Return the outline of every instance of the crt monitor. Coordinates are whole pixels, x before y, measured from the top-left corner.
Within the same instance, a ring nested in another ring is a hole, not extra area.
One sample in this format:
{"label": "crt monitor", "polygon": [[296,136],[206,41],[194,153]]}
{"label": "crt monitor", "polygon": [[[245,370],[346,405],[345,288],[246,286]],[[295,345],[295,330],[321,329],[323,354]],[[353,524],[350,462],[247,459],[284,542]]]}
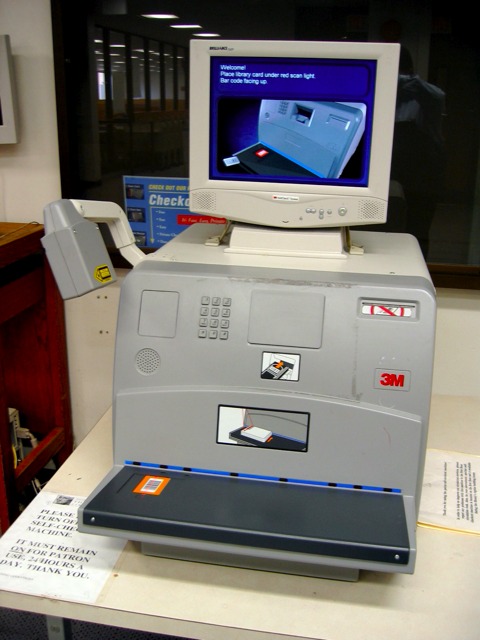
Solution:
{"label": "crt monitor", "polygon": [[190,207],[193,212],[222,217],[234,221],[280,228],[320,228],[382,223],[386,220],[398,69],[399,45],[378,43],[281,41],[237,41],[199,40],[191,42],[190,113]]}

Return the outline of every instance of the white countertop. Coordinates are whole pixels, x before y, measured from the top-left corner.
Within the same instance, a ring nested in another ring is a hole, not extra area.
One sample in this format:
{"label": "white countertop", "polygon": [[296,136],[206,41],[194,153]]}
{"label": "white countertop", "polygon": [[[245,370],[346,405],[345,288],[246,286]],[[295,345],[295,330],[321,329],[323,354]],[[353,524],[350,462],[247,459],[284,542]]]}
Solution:
{"label": "white countertop", "polygon": [[[419,527],[417,532],[418,556],[414,575],[361,572],[359,582],[352,583],[250,570],[150,557],[142,554],[137,543],[128,542],[95,604],[85,604],[2,591],[0,595],[1,606],[28,610],[50,615],[207,640],[286,638],[315,638],[329,640],[390,640],[412,638],[427,640],[478,640],[480,631],[480,600],[478,593],[480,570],[480,536]],[[47,485],[47,491],[87,496],[111,467],[111,414],[109,410]],[[435,396],[433,402],[428,447],[480,454],[480,398]]]}

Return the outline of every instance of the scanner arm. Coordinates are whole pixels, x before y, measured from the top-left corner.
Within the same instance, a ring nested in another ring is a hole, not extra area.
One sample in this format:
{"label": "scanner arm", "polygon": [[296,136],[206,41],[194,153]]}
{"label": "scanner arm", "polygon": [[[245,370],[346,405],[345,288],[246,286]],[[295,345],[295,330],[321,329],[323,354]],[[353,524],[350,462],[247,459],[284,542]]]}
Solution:
{"label": "scanner arm", "polygon": [[125,213],[121,207],[114,202],[81,200],[72,199],[71,201],[78,213],[86,219],[99,223],[104,223],[108,224],[115,246],[123,257],[133,266],[137,264],[145,258],[145,253],[136,245],[134,236]]}
{"label": "scanner arm", "polygon": [[136,246],[134,236],[123,209],[113,202],[60,199],[45,206],[44,213],[45,234],[41,240],[60,292],[64,299],[74,298],[108,285],[116,280],[116,275],[101,233],[97,223],[107,223],[115,245],[125,259],[134,266],[147,256]]}

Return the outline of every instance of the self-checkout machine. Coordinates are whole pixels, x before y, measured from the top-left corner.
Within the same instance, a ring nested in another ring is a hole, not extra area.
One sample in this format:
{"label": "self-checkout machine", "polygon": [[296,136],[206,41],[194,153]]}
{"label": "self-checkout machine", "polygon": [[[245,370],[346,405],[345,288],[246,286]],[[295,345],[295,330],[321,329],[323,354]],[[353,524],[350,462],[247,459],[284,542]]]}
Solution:
{"label": "self-checkout machine", "polygon": [[[114,467],[79,510],[79,530],[139,540],[145,553],[190,560],[350,580],[357,579],[360,570],[413,573],[416,553],[415,531],[422,482],[431,392],[436,305],[434,289],[416,239],[407,235],[348,230],[349,226],[385,222],[398,57],[395,44],[224,42],[192,42],[190,209],[229,220],[220,234],[217,225],[195,224],[148,257],[137,247],[121,207],[110,203],[59,201],[45,208],[45,247],[64,298],[78,296],[115,278],[95,223],[108,222],[117,246],[134,266],[122,285],[117,328],[113,391]],[[322,145],[321,129],[332,125],[323,154],[334,164],[345,150],[334,143],[349,134],[353,117],[361,116],[361,132],[333,177],[319,175],[301,150],[304,140]],[[274,145],[262,141],[258,119],[281,120]],[[254,169],[238,156],[253,148]]]}

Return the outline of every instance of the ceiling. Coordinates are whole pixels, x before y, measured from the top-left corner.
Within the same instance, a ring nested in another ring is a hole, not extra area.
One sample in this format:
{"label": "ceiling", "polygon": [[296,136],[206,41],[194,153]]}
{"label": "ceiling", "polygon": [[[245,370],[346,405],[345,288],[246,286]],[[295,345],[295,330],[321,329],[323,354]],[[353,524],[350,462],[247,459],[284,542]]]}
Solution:
{"label": "ceiling", "polygon": [[[296,38],[296,26],[300,10],[310,7],[328,11],[329,7],[336,10],[348,8],[355,11],[368,12],[368,0],[245,0],[234,2],[223,0],[196,1],[188,0],[95,0],[95,19],[97,24],[121,31],[125,31],[188,47],[189,41],[199,33],[214,33],[225,39],[261,39],[290,40]],[[149,19],[141,16],[160,12],[177,15],[177,19],[167,20]],[[188,29],[178,29],[171,26],[179,23],[198,24],[202,28]]]}

